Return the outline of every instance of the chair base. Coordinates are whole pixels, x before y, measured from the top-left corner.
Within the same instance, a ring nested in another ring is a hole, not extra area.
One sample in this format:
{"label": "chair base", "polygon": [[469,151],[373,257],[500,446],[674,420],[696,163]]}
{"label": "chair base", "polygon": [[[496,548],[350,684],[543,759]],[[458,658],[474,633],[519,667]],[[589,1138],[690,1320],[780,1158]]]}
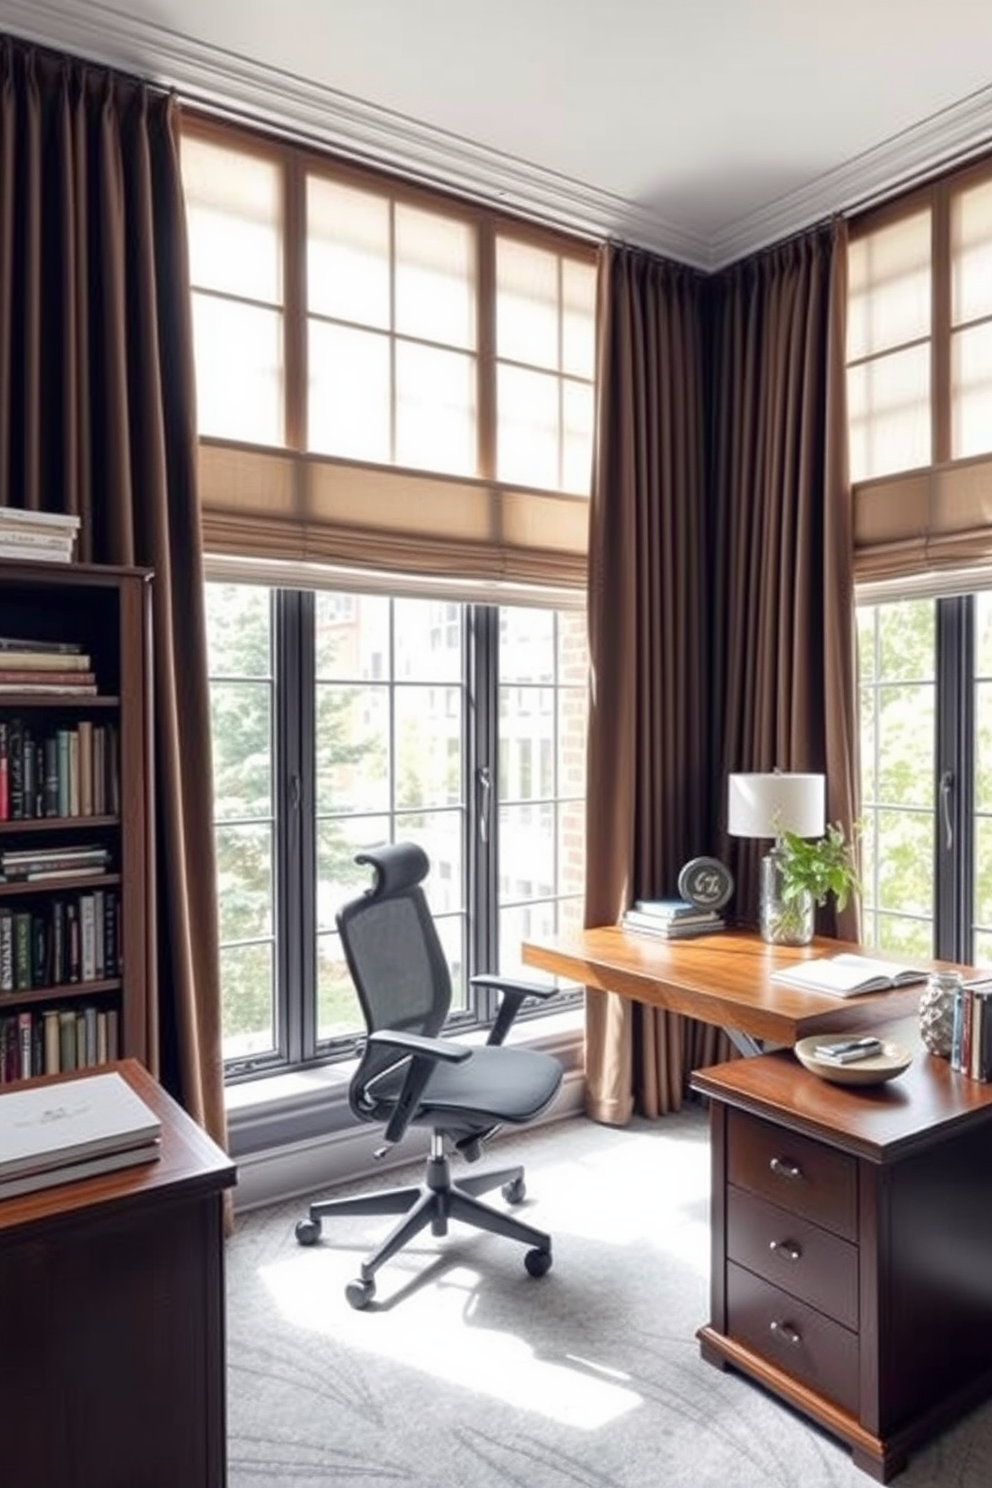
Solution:
{"label": "chair base", "polygon": [[446,1236],[451,1219],[522,1243],[532,1248],[524,1260],[530,1275],[544,1275],[551,1266],[551,1236],[479,1200],[479,1195],[501,1187],[508,1202],[519,1202],[525,1197],[524,1172],[522,1165],[468,1176],[455,1183],[438,1134],[434,1134],[423,1183],[347,1198],[322,1200],[310,1204],[308,1218],[298,1222],[295,1234],[300,1244],[311,1245],[319,1239],[323,1218],[335,1215],[400,1214],[403,1218],[361,1264],[359,1281],[348,1287],[348,1300],[355,1306],[365,1306],[374,1293],[373,1278],[380,1267],[429,1225],[434,1236]]}

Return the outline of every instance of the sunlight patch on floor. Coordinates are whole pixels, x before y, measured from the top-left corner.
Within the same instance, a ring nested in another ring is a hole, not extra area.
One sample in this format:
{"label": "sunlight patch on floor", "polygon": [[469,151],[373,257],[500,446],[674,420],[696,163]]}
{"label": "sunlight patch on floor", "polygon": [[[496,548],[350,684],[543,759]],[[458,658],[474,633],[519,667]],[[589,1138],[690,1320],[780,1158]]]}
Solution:
{"label": "sunlight patch on floor", "polygon": [[[448,1383],[573,1428],[594,1431],[644,1404],[641,1395],[617,1372],[579,1358],[541,1359],[519,1338],[477,1322],[478,1272],[463,1266],[448,1268],[419,1292],[413,1292],[387,1311],[355,1311],[344,1301],[343,1284],[328,1291],[326,1274],[315,1290],[312,1253],[260,1270],[259,1274],[284,1318],[293,1326],[330,1335],[337,1343],[373,1354]],[[466,1348],[465,1329],[475,1329],[473,1348]],[[397,1284],[395,1276],[387,1294],[391,1295]]]}

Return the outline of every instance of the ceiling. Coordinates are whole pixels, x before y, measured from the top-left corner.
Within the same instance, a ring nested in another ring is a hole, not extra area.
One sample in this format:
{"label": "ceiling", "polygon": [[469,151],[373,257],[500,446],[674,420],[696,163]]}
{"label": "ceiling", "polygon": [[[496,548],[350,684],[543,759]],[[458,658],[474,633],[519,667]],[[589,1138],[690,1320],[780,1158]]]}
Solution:
{"label": "ceiling", "polygon": [[182,98],[255,120],[475,197],[599,238],[611,235],[704,268],[717,268],[837,211],[852,209],[992,144],[992,4],[985,0],[700,0],[127,0],[127,6],[81,0],[0,0],[0,29],[169,84]]}

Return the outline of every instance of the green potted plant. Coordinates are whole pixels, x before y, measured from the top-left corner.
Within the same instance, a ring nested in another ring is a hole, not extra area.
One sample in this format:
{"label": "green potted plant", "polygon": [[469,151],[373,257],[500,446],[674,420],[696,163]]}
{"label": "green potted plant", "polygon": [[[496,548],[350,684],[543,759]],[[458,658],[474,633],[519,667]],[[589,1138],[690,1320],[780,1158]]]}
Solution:
{"label": "green potted plant", "polygon": [[862,891],[855,856],[857,825],[849,839],[840,823],[829,823],[822,837],[814,839],[803,838],[784,830],[762,867],[766,877],[762,892],[763,936],[769,942],[798,945],[808,944],[814,933],[815,907],[825,905],[832,894],[839,911],[845,907],[851,895]]}

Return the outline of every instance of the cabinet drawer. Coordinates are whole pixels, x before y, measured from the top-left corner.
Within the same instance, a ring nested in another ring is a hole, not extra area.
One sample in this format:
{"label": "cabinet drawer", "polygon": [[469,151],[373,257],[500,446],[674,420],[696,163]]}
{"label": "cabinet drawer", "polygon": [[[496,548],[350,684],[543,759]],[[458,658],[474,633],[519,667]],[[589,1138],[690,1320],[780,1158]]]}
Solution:
{"label": "cabinet drawer", "polygon": [[858,1329],[858,1250],[855,1245],[797,1215],[748,1192],[731,1186],[727,1192],[727,1256],[852,1330]]}
{"label": "cabinet drawer", "polygon": [[730,1183],[766,1198],[797,1215],[807,1218],[848,1240],[857,1239],[857,1159],[757,1117],[733,1109],[728,1113],[727,1178]]}
{"label": "cabinet drawer", "polygon": [[859,1343],[857,1334],[736,1264],[727,1264],[728,1334],[795,1379],[854,1415],[859,1414]]}

